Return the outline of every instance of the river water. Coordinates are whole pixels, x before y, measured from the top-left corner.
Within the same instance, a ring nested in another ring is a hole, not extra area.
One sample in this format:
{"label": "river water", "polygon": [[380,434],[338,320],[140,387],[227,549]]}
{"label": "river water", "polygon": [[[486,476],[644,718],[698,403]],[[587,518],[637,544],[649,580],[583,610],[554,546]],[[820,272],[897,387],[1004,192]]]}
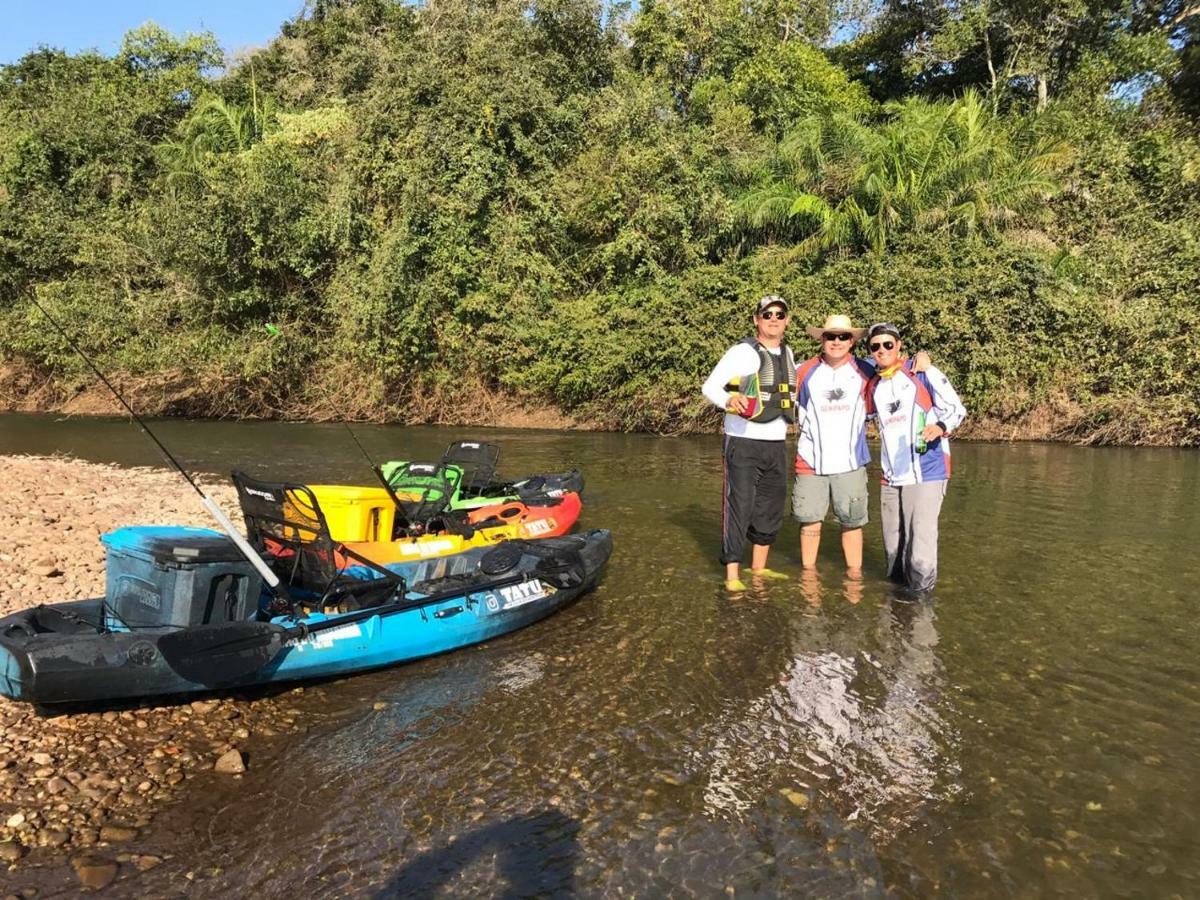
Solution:
{"label": "river water", "polygon": [[[600,587],[571,608],[533,627],[483,646],[309,689],[303,699],[305,734],[262,744],[242,781],[200,778],[135,851],[175,854],[167,864],[114,886],[146,896],[533,896],[1019,896],[1193,897],[1200,894],[1200,642],[1197,626],[1200,452],[959,443],[942,519],[940,581],[931,601],[903,602],[883,579],[878,523],[868,525],[865,580],[846,582],[834,530],[828,531],[816,578],[801,577],[795,524],[787,524],[771,563],[791,576],[734,598],[723,593],[718,563],[720,438],[365,427],[355,431],[376,458],[436,457],[450,440],[476,436],[502,444],[501,471],[514,475],[580,466],[588,478],[582,526],[611,528],[617,549]],[[371,482],[365,462],[341,426],[165,421],[155,428],[188,468],[218,477],[232,467],[277,480]],[[110,420],[0,417],[0,453],[58,451],[121,464],[157,464],[155,448],[128,423]]]}

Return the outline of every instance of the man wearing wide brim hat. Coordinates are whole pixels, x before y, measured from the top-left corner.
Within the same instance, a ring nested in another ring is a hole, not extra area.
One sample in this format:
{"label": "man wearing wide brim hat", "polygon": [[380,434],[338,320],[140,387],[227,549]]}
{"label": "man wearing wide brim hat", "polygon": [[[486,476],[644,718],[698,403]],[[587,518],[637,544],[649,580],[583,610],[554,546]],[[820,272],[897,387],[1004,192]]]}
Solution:
{"label": "man wearing wide brim hat", "polygon": [[820,353],[797,367],[797,418],[798,436],[793,493],[793,515],[800,525],[801,564],[807,569],[816,566],[823,521],[831,505],[842,530],[841,542],[848,573],[856,577],[861,574],[863,551],[862,529],[868,520],[867,464],[870,458],[866,440],[866,385],[874,373],[874,366],[853,356],[853,347],[867,329],[854,326],[848,315],[828,315],[820,326],[806,327],[807,335],[820,342]]}
{"label": "man wearing wide brim hat", "polygon": [[823,342],[824,336],[830,333],[849,333],[854,341],[859,341],[866,333],[868,328],[857,328],[853,327],[850,316],[840,315],[829,315],[821,326],[808,326],[805,330],[810,337],[819,342]]}
{"label": "man wearing wide brim hat", "polygon": [[768,295],[755,301],[753,317],[755,333],[728,349],[704,383],[701,391],[710,402],[724,410],[722,546],[720,558],[725,567],[725,583],[728,590],[741,591],[746,587],[741,578],[741,565],[747,543],[751,544],[751,575],[770,579],[787,577],[766,567],[768,554],[786,515],[788,456],[786,446],[788,426],[795,418],[795,358],[783,339],[789,318],[788,302],[778,295]]}

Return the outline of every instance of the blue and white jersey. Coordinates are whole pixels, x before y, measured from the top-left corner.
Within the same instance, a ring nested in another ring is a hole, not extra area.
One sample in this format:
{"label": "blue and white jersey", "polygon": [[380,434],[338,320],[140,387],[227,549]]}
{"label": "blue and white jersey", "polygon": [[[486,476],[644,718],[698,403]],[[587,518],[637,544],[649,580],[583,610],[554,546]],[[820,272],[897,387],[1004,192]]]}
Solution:
{"label": "blue and white jersey", "polygon": [[[966,416],[966,410],[948,378],[936,367],[930,366],[925,372],[913,373],[911,360],[907,360],[889,377],[876,375],[867,387],[868,413],[876,416],[881,440],[881,462],[885,484],[897,486],[949,479],[951,471],[950,443],[948,433],[957,428]],[[947,436],[928,442],[925,453],[916,452],[923,418],[925,425],[941,423],[947,428]]]}
{"label": "blue and white jersey", "polygon": [[797,419],[798,437],[795,470],[797,474],[829,475],[855,471],[869,463],[869,451],[866,441],[866,387],[875,370],[872,363],[852,357],[839,367],[831,367],[818,356],[803,362],[797,369]]}

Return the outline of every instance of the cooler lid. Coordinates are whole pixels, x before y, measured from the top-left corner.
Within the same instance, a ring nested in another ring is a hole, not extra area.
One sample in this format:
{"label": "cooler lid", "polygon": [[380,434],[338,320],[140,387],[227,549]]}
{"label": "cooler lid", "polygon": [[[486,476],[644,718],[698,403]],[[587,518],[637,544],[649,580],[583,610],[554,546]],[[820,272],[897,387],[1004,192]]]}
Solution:
{"label": "cooler lid", "polygon": [[101,535],[101,541],[108,549],[140,556],[162,564],[194,564],[223,562],[246,562],[235,543],[226,535],[215,530],[182,526],[128,526]]}

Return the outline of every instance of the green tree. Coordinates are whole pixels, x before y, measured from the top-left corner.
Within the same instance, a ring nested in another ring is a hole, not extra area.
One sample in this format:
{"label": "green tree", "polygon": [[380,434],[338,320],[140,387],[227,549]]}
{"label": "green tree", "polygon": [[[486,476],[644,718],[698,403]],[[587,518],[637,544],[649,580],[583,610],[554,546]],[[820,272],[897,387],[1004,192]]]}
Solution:
{"label": "green tree", "polygon": [[962,236],[992,233],[1022,221],[1055,193],[1061,184],[1055,173],[1065,160],[1066,148],[1060,143],[1011,133],[974,91],[953,102],[934,102],[912,99],[892,109],[892,118],[876,130],[843,115],[807,119],[781,144],[768,179],[746,195],[738,206],[745,222],[753,228],[798,229],[803,235],[797,247],[803,253],[862,247],[881,255],[897,233],[921,231],[943,231]]}

